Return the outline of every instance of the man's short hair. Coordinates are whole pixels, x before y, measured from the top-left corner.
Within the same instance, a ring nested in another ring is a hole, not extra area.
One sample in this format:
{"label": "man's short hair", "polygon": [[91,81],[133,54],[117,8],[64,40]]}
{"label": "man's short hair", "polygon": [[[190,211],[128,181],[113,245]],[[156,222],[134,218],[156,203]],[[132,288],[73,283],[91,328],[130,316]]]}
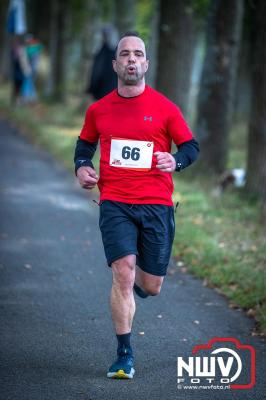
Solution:
{"label": "man's short hair", "polygon": [[[118,45],[121,40],[126,37],[136,37],[142,40],[144,43],[145,44],[144,40],[142,38],[137,31],[129,31],[127,32],[121,36],[119,40],[115,49],[115,58],[116,60],[117,56]],[[146,48],[146,45],[145,46]]]}

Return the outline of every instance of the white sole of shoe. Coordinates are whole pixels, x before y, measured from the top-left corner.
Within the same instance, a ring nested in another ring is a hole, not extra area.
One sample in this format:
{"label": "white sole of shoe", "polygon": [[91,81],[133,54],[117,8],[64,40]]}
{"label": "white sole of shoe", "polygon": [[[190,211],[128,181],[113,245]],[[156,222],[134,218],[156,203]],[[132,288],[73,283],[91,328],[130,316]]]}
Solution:
{"label": "white sole of shoe", "polygon": [[107,375],[108,378],[119,379],[132,379],[135,373],[135,372],[134,368],[131,368],[131,370],[129,374],[125,373],[124,370],[121,369],[115,372],[108,372]]}

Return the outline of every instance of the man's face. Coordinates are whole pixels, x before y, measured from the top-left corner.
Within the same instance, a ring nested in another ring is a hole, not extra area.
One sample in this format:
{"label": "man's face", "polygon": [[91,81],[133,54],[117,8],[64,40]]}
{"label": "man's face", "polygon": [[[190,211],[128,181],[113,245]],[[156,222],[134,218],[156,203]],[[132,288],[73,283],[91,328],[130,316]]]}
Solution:
{"label": "man's face", "polygon": [[135,85],[142,80],[148,68],[148,60],[146,60],[146,55],[145,46],[142,40],[137,37],[132,36],[130,37],[126,37],[121,40],[118,45],[117,54],[117,58],[113,62],[113,67],[119,78],[125,85]]}

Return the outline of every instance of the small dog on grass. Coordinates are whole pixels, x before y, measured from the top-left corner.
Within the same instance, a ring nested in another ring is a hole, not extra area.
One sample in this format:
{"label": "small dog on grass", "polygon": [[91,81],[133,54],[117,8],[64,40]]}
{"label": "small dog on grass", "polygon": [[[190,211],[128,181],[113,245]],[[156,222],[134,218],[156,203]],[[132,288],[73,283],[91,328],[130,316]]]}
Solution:
{"label": "small dog on grass", "polygon": [[246,173],[245,169],[241,168],[236,168],[224,172],[220,177],[217,185],[213,191],[212,194],[217,197],[222,195],[222,194],[229,186],[233,186],[239,188],[244,186],[245,185]]}

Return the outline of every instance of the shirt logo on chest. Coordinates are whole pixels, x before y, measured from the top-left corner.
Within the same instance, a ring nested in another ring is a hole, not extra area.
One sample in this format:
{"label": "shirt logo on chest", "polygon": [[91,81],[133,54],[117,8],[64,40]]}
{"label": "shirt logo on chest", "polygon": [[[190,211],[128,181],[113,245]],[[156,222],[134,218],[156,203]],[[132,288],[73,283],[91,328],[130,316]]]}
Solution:
{"label": "shirt logo on chest", "polygon": [[144,116],[144,121],[148,121],[152,122],[152,118],[153,120],[152,116]]}

